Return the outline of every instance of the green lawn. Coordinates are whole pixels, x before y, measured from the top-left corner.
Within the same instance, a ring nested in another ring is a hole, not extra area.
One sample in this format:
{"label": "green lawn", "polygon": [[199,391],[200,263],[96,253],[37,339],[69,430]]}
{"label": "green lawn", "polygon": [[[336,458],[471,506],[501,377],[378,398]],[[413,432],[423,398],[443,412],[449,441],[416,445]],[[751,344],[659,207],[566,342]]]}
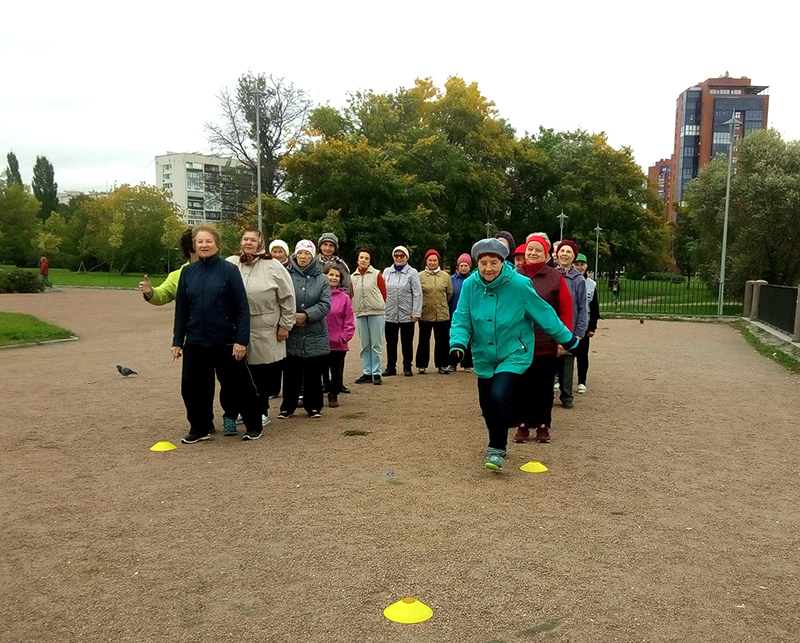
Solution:
{"label": "green lawn", "polygon": [[[67,269],[57,269],[51,268],[49,276],[51,283],[55,286],[129,288],[137,288],[144,273],[128,273],[122,276],[118,273],[98,272],[74,272]],[[161,285],[167,275],[149,274],[150,279],[153,286]],[[38,274],[38,269],[34,268],[29,270]],[[2,267],[8,270],[12,267]]]}
{"label": "green lawn", "polygon": [[69,331],[42,321],[30,315],[7,312],[0,312],[0,346],[15,345],[40,342],[58,339],[66,339],[74,335]]}
{"label": "green lawn", "polygon": [[[599,304],[601,311],[617,312],[695,315],[713,315],[717,313],[718,289],[698,280],[685,283],[673,283],[661,281],[646,281],[621,279],[619,296],[616,302],[606,280],[598,283]],[[741,297],[726,291],[723,309],[725,315],[739,315],[742,311],[742,302]]]}

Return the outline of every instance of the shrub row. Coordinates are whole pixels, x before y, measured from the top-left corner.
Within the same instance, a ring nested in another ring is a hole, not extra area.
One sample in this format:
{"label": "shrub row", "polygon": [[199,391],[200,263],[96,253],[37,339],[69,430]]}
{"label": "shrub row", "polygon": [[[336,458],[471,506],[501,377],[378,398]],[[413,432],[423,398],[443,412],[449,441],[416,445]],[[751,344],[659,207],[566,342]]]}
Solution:
{"label": "shrub row", "polygon": [[11,270],[0,270],[0,293],[31,293],[42,292],[45,287],[43,282],[38,274],[34,272],[16,268]]}

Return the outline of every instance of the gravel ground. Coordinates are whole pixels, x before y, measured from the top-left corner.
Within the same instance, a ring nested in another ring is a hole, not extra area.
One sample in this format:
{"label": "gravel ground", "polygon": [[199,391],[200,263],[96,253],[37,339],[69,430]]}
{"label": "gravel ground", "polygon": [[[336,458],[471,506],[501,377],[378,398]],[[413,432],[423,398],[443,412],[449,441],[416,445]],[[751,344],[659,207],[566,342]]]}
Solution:
{"label": "gravel ground", "polygon": [[[78,333],[81,341],[0,351],[0,437],[5,445],[0,468],[0,642],[129,641],[414,642],[798,641],[800,558],[799,450],[800,378],[756,354],[732,328],[723,325],[620,320],[602,321],[592,347],[588,394],[577,396],[574,410],[555,409],[551,444],[512,445],[505,472],[496,476],[481,467],[486,434],[477,403],[475,376],[463,373],[387,378],[383,387],[351,384],[359,374],[356,339],[345,371],[352,393],[317,420],[299,416],[272,423],[257,443],[221,437],[191,447],[178,444],[187,427],[179,391],[180,367],[169,357],[173,307],[152,308],[134,292],[69,289],[62,292],[0,296],[0,309],[30,313]],[[409,594],[432,607],[434,618],[416,625],[395,624],[382,617],[383,608]],[[543,474],[523,473],[518,466],[537,459],[550,468]],[[175,451],[155,453],[148,448],[164,438],[179,445]],[[124,380],[114,365],[131,366],[140,373]],[[362,436],[343,436],[348,428],[370,432]]]}

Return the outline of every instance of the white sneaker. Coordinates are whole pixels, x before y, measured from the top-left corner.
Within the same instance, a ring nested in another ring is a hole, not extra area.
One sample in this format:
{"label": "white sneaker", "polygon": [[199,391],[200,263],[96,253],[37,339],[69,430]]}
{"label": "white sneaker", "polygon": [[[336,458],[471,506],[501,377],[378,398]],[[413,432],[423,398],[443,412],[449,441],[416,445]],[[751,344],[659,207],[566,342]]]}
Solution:
{"label": "white sneaker", "polygon": [[471,367],[466,367],[462,370],[466,373],[471,373],[473,372],[473,368]]}
{"label": "white sneaker", "polygon": [[587,387],[583,384],[579,384],[577,388],[577,393],[578,393],[582,394],[587,392]]}
{"label": "white sneaker", "polygon": [[262,413],[262,427],[264,427],[270,424],[271,420],[270,416],[268,415],[263,415]]}
{"label": "white sneaker", "polygon": [[418,374],[425,374],[426,372],[426,368],[418,368]]}
{"label": "white sneaker", "polygon": [[558,381],[556,381],[553,388],[554,393],[556,393],[560,391],[560,385]]}

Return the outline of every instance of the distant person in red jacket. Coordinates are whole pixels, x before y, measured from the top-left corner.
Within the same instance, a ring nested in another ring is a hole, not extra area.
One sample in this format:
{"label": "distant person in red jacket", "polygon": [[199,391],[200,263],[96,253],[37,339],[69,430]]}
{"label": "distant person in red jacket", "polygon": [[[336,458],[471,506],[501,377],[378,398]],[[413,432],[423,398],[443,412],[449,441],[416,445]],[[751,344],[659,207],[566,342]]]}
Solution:
{"label": "distant person in red jacket", "polygon": [[52,288],[52,285],[49,279],[49,263],[46,256],[42,256],[39,263],[40,271],[41,278],[47,288]]}

